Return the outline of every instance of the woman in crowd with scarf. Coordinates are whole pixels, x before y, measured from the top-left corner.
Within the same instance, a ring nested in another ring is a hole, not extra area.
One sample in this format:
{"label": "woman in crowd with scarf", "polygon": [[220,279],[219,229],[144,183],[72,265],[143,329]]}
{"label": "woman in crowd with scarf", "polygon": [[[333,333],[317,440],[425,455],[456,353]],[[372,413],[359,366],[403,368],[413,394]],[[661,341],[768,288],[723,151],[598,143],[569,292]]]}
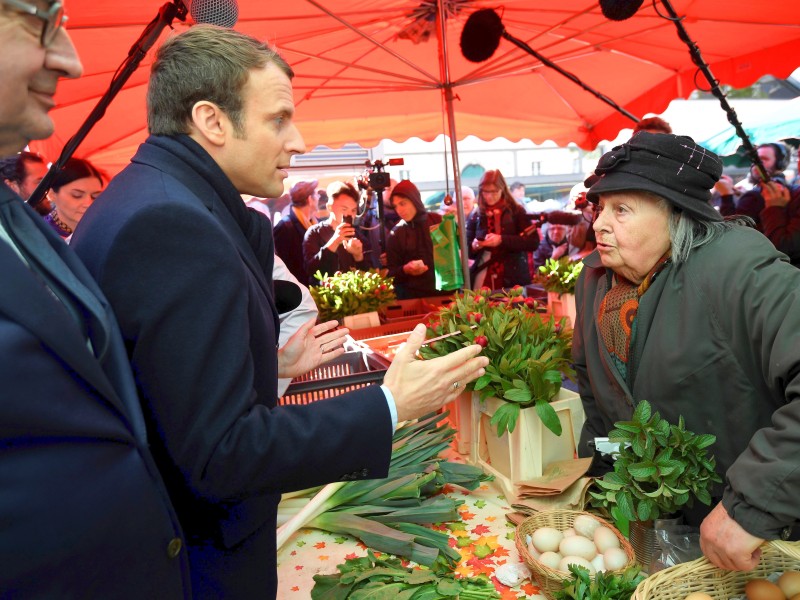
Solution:
{"label": "woman in crowd with scarf", "polygon": [[491,170],[484,173],[479,185],[479,209],[472,212],[466,222],[467,241],[471,259],[476,259],[470,269],[473,288],[485,286],[495,289],[529,284],[531,280],[528,264],[528,254],[537,248],[539,241],[538,233],[531,223],[523,207],[515,201],[500,170]]}

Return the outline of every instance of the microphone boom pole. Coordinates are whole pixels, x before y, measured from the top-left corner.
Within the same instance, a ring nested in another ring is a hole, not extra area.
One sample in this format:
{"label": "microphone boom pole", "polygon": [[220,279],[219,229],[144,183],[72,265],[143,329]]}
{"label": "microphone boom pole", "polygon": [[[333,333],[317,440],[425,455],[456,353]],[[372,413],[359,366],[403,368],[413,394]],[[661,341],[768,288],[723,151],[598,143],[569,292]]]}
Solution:
{"label": "microphone boom pole", "polygon": [[65,145],[59,157],[51,166],[49,170],[27,201],[29,205],[35,206],[43,200],[52,183],[55,176],[63,167],[94,126],[105,114],[107,108],[139,65],[166,27],[171,27],[174,19],[185,20],[188,10],[182,0],[176,0],[172,2],[168,2],[161,7],[156,17],[147,26],[139,38],[133,45],[109,87],[79,129]]}
{"label": "microphone boom pole", "polygon": [[709,66],[704,60],[696,43],[692,41],[682,22],[683,18],[676,13],[669,0],[660,0],[669,14],[669,18],[676,26],[679,38],[688,46],[692,60],[705,77],[711,87],[710,91],[719,101],[726,114],[728,121],[734,128],[752,162],[765,182],[771,181],[769,175],[760,158],[756,149],[752,144],[748,136],[738,118],[734,108],[728,103],[725,95],[719,87],[719,82],[712,73]]}
{"label": "microphone boom pole", "polygon": [[619,105],[610,98],[586,84],[582,80],[572,73],[562,68],[552,61],[542,55],[523,41],[511,35],[503,29],[501,36],[521,49],[530,54],[547,66],[555,70],[578,85],[586,91],[590,93],[616,110],[636,123],[640,122],[640,119]]}

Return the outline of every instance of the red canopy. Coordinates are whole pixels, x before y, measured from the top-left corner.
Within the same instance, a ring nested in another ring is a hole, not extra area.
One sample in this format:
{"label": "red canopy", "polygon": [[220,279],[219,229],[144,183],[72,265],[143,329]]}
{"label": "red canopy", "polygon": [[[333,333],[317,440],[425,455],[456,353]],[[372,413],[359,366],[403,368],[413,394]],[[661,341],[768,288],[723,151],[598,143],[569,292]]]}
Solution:
{"label": "red canopy", "polygon": [[[297,72],[294,84],[298,123],[309,147],[357,142],[370,147],[385,138],[401,141],[413,136],[431,140],[438,134],[452,132],[445,124],[442,88],[452,86],[457,137],[552,140],[562,145],[573,142],[588,150],[632,124],[629,119],[503,39],[491,60],[480,64],[469,63],[460,55],[459,39],[465,20],[475,9],[498,6],[483,0],[240,0],[238,29],[275,44]],[[706,86],[671,22],[657,15],[654,6],[646,4],[627,21],[615,22],[604,19],[596,0],[506,0],[500,12],[507,31],[638,116],[662,111],[673,98],[687,97],[694,88]],[[742,88],[767,73],[784,79],[800,64],[800,1],[773,0],[767,5],[741,0],[673,0],[673,6],[720,82]],[[85,0],[69,0],[69,30],[83,60],[86,74],[80,80],[62,82],[57,98],[55,137],[31,145],[52,160],[87,116],[136,38],[164,0],[144,0],[126,5]],[[145,100],[149,55],[76,154],[113,173],[124,166],[146,134]],[[438,8],[447,15],[442,39],[434,16]],[[188,25],[176,22],[177,31]]]}

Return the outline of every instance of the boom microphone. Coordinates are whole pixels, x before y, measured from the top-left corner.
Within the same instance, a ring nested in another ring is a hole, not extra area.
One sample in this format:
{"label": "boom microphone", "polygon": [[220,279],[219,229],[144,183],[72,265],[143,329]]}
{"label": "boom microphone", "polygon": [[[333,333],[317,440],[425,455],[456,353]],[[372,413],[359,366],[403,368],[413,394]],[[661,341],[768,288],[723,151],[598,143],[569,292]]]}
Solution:
{"label": "boom microphone", "polygon": [[603,14],[607,19],[618,21],[629,19],[636,13],[643,4],[643,0],[599,0],[600,7]]}
{"label": "boom microphone", "polygon": [[482,9],[472,13],[467,20],[461,34],[460,45],[463,55],[467,60],[478,63],[489,59],[497,49],[504,30],[500,16],[493,9]]}
{"label": "boom microphone", "polygon": [[558,72],[636,123],[640,122],[638,117],[621,107],[609,98],[586,84],[571,72],[567,71],[532,48],[528,44],[508,33],[505,28],[499,15],[493,9],[481,9],[471,14],[467,20],[461,34],[460,45],[464,57],[471,62],[482,62],[488,60],[498,48],[500,39],[504,38],[541,62],[546,66]]}
{"label": "boom microphone", "polygon": [[191,16],[196,23],[210,24],[228,28],[234,27],[238,20],[238,5],[236,0],[183,0],[187,7]]}

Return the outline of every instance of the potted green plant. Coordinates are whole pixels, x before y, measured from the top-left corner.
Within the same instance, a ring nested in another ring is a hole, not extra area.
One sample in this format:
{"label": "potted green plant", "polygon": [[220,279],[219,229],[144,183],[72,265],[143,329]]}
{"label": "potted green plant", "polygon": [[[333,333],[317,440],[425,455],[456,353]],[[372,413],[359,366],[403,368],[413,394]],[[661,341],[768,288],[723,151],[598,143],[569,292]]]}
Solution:
{"label": "potted green plant", "polygon": [[653,520],[674,517],[685,507],[691,507],[695,500],[707,505],[711,503],[710,487],[722,480],[715,470],[715,458],[707,451],[717,440],[712,434],[696,434],[687,430],[682,415],[677,425],[670,424],[654,411],[648,401],[640,401],[636,407],[631,421],[615,422],[615,427],[609,434],[609,442],[619,444],[613,470],[594,482],[594,489],[589,491],[592,505],[609,510],[613,516],[627,519],[631,524],[631,542],[641,563],[647,568],[650,562],[655,537],[650,535]]}
{"label": "potted green plant", "polygon": [[551,318],[543,320],[536,310],[536,301],[523,297],[521,287],[517,286],[508,291],[493,292],[486,287],[476,292],[469,290],[456,294],[453,303],[442,308],[431,317],[428,326],[429,338],[456,332],[461,334],[439,340],[421,349],[420,354],[425,358],[442,356],[467,345],[476,343],[484,347],[483,353],[490,361],[483,376],[468,385],[468,389],[478,392],[482,401],[490,397],[505,400],[504,405],[496,411],[491,421],[501,436],[505,431],[513,432],[522,409],[533,407],[546,427],[556,435],[561,434],[561,425],[550,403],[561,387],[563,374],[573,379],[574,373],[570,365],[572,332]]}
{"label": "potted green plant", "polygon": [[377,311],[381,308],[389,305],[396,301],[392,277],[388,277],[386,270],[371,269],[368,271],[354,270],[323,276],[319,271],[314,275],[320,281],[319,285],[311,286],[309,290],[318,308],[320,321],[335,319],[341,320],[349,316]]}
{"label": "potted green plant", "polygon": [[544,265],[539,267],[539,279],[548,295],[548,305],[552,314],[558,317],[567,315],[571,320],[571,324],[574,325],[576,312],[574,291],[577,281],[583,266],[583,261],[573,261],[567,256],[556,259],[547,259]]}
{"label": "potted green plant", "polygon": [[573,458],[584,417],[578,394],[562,389],[562,376],[575,377],[570,364],[572,331],[550,316],[542,318],[533,299],[523,297],[522,287],[495,293],[487,288],[456,294],[452,303],[431,316],[428,326],[428,337],[457,333],[453,336],[438,340],[420,350],[422,358],[441,356],[472,343],[482,345],[489,362],[485,374],[466,388],[474,394],[468,399],[470,430],[470,453],[472,462],[494,475],[508,497],[515,497],[515,483],[540,476],[549,463]]}

